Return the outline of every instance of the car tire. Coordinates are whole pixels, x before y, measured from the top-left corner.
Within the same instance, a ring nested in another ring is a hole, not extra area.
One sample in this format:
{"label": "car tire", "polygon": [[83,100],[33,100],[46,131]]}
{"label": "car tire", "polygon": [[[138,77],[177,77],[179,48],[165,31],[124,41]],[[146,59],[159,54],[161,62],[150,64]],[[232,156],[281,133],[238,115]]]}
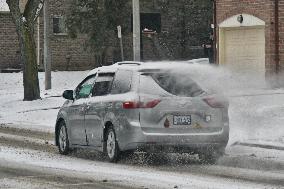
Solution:
{"label": "car tire", "polygon": [[59,124],[58,132],[57,135],[58,149],[60,154],[65,155],[69,154],[70,150],[71,152],[70,148],[68,135],[66,125],[64,121],[61,121]]}
{"label": "car tire", "polygon": [[110,162],[116,162],[118,161],[120,156],[120,152],[116,137],[115,130],[111,127],[107,130],[106,139],[106,154],[109,161]]}

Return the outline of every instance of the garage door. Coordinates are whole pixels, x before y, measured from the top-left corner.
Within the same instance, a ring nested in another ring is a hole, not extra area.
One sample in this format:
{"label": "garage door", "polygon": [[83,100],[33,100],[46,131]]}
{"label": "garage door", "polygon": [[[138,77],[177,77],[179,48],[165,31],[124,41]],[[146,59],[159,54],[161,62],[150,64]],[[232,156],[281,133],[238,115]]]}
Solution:
{"label": "garage door", "polygon": [[229,67],[239,72],[246,73],[253,73],[258,75],[264,77],[265,73],[265,35],[264,28],[255,28],[248,27],[244,28],[226,28],[224,32],[224,63]]}

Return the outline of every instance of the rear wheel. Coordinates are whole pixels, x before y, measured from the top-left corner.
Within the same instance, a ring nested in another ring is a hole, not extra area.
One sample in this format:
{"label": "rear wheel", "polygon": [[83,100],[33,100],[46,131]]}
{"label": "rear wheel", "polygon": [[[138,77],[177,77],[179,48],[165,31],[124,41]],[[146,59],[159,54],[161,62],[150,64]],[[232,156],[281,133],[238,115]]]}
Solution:
{"label": "rear wheel", "polygon": [[66,125],[64,121],[62,121],[59,123],[59,127],[57,137],[59,153],[65,155],[67,155],[70,151],[69,141],[67,132]]}
{"label": "rear wheel", "polygon": [[116,138],[116,135],[114,130],[111,126],[107,131],[106,146],[106,151],[108,159],[111,162],[117,162],[119,158],[120,152]]}

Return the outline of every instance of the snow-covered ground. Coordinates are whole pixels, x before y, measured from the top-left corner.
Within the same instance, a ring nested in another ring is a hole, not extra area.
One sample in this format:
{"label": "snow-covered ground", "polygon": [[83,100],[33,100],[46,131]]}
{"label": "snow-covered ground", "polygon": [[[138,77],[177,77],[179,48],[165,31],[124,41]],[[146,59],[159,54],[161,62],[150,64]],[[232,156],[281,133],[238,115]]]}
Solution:
{"label": "snow-covered ground", "polygon": [[11,124],[18,126],[35,129],[37,130],[52,131],[56,120],[58,109],[65,101],[61,96],[65,89],[73,89],[86,75],[89,71],[80,71],[76,72],[52,72],[52,90],[44,90],[44,73],[39,73],[39,79],[42,99],[34,101],[29,102],[27,101],[23,101],[23,90],[22,73],[0,73],[0,123]]}
{"label": "snow-covered ground", "polygon": [[[242,77],[239,75],[234,75],[222,69],[204,67],[200,69],[200,72],[195,72],[207,86],[211,86],[216,89],[221,90],[229,98],[230,102],[229,117],[230,115],[230,144],[239,141],[250,141],[256,143],[263,143],[275,145],[284,145],[284,129],[283,125],[284,117],[284,89],[272,89],[255,81],[253,78]],[[40,86],[42,99],[30,102],[26,101],[22,101],[23,97],[22,73],[0,73],[0,124],[4,124],[28,128],[53,132],[58,108],[63,104],[64,100],[61,96],[62,92],[66,89],[73,89],[89,71],[79,71],[75,72],[52,72],[52,90],[44,90],[44,73],[39,73]]]}

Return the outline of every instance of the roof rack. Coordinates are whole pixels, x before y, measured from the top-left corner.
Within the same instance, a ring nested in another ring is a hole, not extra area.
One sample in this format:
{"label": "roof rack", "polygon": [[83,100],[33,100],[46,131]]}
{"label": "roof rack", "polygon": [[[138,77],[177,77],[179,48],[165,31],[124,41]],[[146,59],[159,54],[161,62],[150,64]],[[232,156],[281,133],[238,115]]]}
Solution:
{"label": "roof rack", "polygon": [[128,61],[124,61],[122,62],[118,62],[115,64],[120,65],[142,65],[142,62]]}

